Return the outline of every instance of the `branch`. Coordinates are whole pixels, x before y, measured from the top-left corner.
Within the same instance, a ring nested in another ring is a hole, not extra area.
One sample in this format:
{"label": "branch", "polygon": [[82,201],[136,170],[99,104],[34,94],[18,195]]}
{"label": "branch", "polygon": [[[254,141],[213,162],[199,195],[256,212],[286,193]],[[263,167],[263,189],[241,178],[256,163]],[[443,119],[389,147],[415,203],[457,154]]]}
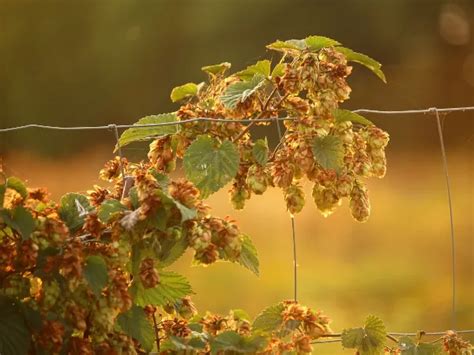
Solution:
{"label": "branch", "polygon": [[155,339],[157,347],[157,351],[159,354],[160,350],[160,340],[158,327],[155,314],[154,312],[152,315],[154,326],[155,335]]}

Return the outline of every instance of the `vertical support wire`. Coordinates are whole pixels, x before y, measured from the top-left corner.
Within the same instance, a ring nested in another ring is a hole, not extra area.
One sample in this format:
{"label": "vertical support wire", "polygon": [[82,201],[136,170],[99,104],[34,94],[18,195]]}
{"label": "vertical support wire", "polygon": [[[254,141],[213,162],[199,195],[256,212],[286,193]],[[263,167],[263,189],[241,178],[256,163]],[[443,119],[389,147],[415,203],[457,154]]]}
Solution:
{"label": "vertical support wire", "polygon": [[297,255],[296,240],[295,223],[295,219],[293,215],[291,215],[292,234],[293,248],[293,269],[294,289],[294,301],[297,302],[298,289],[297,268]]}
{"label": "vertical support wire", "polygon": [[[295,219],[293,215],[294,214],[291,214],[290,217],[291,220],[292,234],[293,260],[293,281],[294,297],[294,301],[297,302],[298,296],[298,290],[297,267],[298,267],[297,260],[297,246],[296,242]],[[279,122],[278,120],[275,120],[275,122],[277,129],[280,144],[282,141],[282,137],[283,137]],[[276,154],[276,149],[275,152]]]}
{"label": "vertical support wire", "polygon": [[451,251],[451,260],[452,294],[452,303],[451,316],[452,330],[456,330],[456,263],[455,240],[454,222],[452,200],[451,187],[448,169],[447,157],[446,152],[441,121],[438,109],[434,108],[432,110],[436,116],[439,139],[440,143],[443,166],[445,177],[448,201],[450,220]]}

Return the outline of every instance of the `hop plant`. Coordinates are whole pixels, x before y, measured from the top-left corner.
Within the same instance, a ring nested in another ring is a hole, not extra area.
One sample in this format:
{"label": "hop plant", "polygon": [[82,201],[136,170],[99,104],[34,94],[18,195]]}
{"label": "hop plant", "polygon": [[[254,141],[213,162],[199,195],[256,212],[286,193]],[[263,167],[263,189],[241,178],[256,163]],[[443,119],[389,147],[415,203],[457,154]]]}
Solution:
{"label": "hop plant", "polygon": [[288,211],[292,214],[295,214],[301,211],[305,203],[305,199],[303,189],[298,184],[293,184],[288,187],[285,191],[285,199]]}
{"label": "hop plant", "polygon": [[333,188],[329,187],[325,187],[316,183],[313,188],[312,196],[317,207],[324,216],[326,217],[332,214],[340,203],[340,199],[337,193]]}
{"label": "hop plant", "polygon": [[253,164],[249,169],[247,173],[246,184],[252,192],[258,195],[262,194],[266,191],[268,184],[269,177],[264,169],[259,164]]}
{"label": "hop plant", "polygon": [[473,347],[469,342],[465,340],[454,331],[448,331],[443,338],[443,346],[445,351],[450,355],[457,355],[472,354]]}
{"label": "hop plant", "polygon": [[370,204],[368,196],[367,188],[359,182],[356,181],[351,192],[350,199],[350,207],[352,216],[358,221],[363,222],[367,220],[370,214]]}
{"label": "hop plant", "polygon": [[[278,65],[264,60],[232,74],[228,62],[202,68],[209,80],[200,84],[188,83],[172,90],[171,100],[183,104],[173,113],[149,116],[139,122],[156,123],[152,131],[133,127],[123,133],[118,142],[122,147],[135,141],[151,140],[146,160],[136,163],[119,156],[106,163],[99,175],[109,186],[93,186],[86,194],[68,193],[57,203],[50,201],[46,189],[28,189],[20,179],[5,177],[0,165],[0,295],[6,324],[0,332],[12,328],[25,336],[15,350],[34,343],[34,352],[53,354],[141,354],[156,351],[167,354],[184,350],[196,353],[225,353],[229,351],[263,354],[276,354],[288,352],[311,353],[313,340],[332,334],[327,317],[293,301],[283,302],[265,311],[252,322],[241,310],[235,310],[224,316],[209,313],[199,316],[189,296],[193,291],[185,277],[167,270],[188,248],[194,252],[194,263],[207,265],[219,261],[232,261],[258,273],[258,257],[250,238],[241,233],[234,219],[215,217],[203,199],[230,183],[230,200],[236,209],[242,209],[252,194],[262,195],[271,187],[281,188],[289,212],[296,215],[306,203],[302,187],[305,178],[314,183],[312,198],[324,216],[333,213],[343,198],[349,198],[351,213],[357,221],[366,221],[371,210],[364,178],[384,176],[386,171],[385,149],[389,140],[388,134],[363,117],[338,107],[351,95],[347,79],[353,70],[348,61],[360,61],[384,80],[379,63],[343,47],[336,41],[323,37],[311,36],[303,40],[277,41],[267,48],[283,53]],[[277,145],[270,148],[266,139],[255,139],[252,126],[268,125],[285,115],[284,130]],[[468,348],[460,339],[449,334],[443,339],[447,352]],[[175,178],[173,171],[182,164],[186,177]],[[215,121],[182,122],[204,116]],[[0,335],[0,347],[2,338],[15,342],[15,337]],[[251,121],[246,127],[242,119]]]}
{"label": "hop plant", "polygon": [[159,282],[159,276],[157,271],[155,267],[155,261],[151,258],[147,258],[141,261],[139,274],[141,281],[145,288],[152,288],[156,286]]}

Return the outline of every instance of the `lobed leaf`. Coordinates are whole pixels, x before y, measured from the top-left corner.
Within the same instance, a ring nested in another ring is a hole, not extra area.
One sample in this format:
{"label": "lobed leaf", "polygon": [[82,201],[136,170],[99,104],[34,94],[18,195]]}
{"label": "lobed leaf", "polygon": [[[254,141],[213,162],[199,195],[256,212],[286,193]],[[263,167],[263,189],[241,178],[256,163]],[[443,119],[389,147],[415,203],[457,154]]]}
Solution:
{"label": "lobed leaf", "polygon": [[121,329],[129,336],[133,338],[138,341],[144,350],[148,352],[152,350],[155,338],[154,330],[152,325],[148,320],[143,308],[135,305],[131,305],[133,306],[126,312],[121,314],[117,317],[117,322]]}
{"label": "lobed leaf", "polygon": [[103,257],[97,255],[93,255],[86,258],[85,265],[83,271],[85,279],[88,281],[89,285],[97,297],[101,294],[102,289],[107,285],[108,279],[108,274],[107,265]]}
{"label": "lobed leaf", "polygon": [[201,70],[209,74],[214,75],[222,74],[226,72],[227,70],[231,68],[231,63],[227,62],[223,62],[223,63],[216,64],[202,67]]}
{"label": "lobed leaf", "polygon": [[234,109],[239,103],[242,103],[255,93],[265,82],[265,77],[259,74],[255,74],[251,80],[247,81],[237,82],[232,84],[228,86],[223,94],[220,99],[224,106],[230,109]]}
{"label": "lobed leaf", "polygon": [[242,246],[241,252],[238,261],[238,263],[246,268],[252,272],[259,277],[259,261],[257,251],[251,240],[247,235],[243,235]]}
{"label": "lobed leaf", "polygon": [[236,76],[245,81],[249,81],[250,80],[257,74],[261,75],[265,77],[270,77],[271,63],[269,60],[261,60],[263,61],[258,61],[256,64],[249,66],[245,69],[241,71],[234,74]]}
{"label": "lobed leaf", "polygon": [[6,181],[6,188],[9,188],[14,190],[20,194],[24,199],[28,196],[28,192],[26,186],[22,180],[16,177],[8,177]]}
{"label": "lobed leaf", "polygon": [[4,210],[0,210],[0,216],[4,223],[21,234],[23,240],[29,239],[31,234],[34,230],[36,226],[35,220],[30,212],[21,206],[16,206],[12,211]]}
{"label": "lobed leaf", "polygon": [[188,281],[185,277],[173,272],[167,271],[161,271],[159,274],[160,280],[159,284],[153,288],[145,289],[140,282],[134,281],[130,291],[136,304],[140,306],[152,305],[157,306],[162,306],[169,302],[171,303],[192,293],[191,287]]}
{"label": "lobed leaf", "polygon": [[102,202],[102,203],[98,209],[98,214],[97,212],[98,217],[102,222],[107,223],[108,223],[111,218],[117,213],[119,213],[127,210],[126,206],[120,203],[120,201],[113,199],[109,199],[111,200],[106,200]]}
{"label": "lobed leaf", "polygon": [[341,44],[339,42],[330,38],[322,36],[309,36],[304,39],[293,39],[284,41],[278,40],[274,42],[267,46],[267,48],[274,50],[286,52],[297,52],[305,50],[314,51],[318,51],[323,48],[337,46]]}
{"label": "lobed leaf", "polygon": [[4,201],[4,197],[6,192],[6,184],[1,184],[0,187],[0,209],[3,208]]}
{"label": "lobed leaf", "polygon": [[269,155],[269,150],[267,138],[265,137],[264,139],[260,139],[256,140],[252,149],[252,154],[256,162],[262,166],[265,166],[268,161]]}
{"label": "lobed leaf", "polygon": [[197,84],[193,83],[186,83],[186,84],[173,88],[173,89],[170,95],[172,102],[176,102],[188,97],[191,97],[197,95],[198,91],[199,88]]}
{"label": "lobed leaf", "polygon": [[350,121],[354,123],[358,123],[364,125],[373,125],[373,123],[369,120],[362,116],[356,113],[349,110],[341,109],[336,109],[332,112],[336,120],[336,122],[339,122]]}
{"label": "lobed leaf", "polygon": [[38,331],[41,329],[42,325],[42,319],[40,311],[36,309],[34,309],[29,305],[26,303],[20,303],[19,306],[23,315],[25,323],[29,329],[34,331]]}
{"label": "lobed leaf", "polygon": [[278,63],[273,69],[271,75],[271,76],[273,79],[277,77],[282,77],[285,73],[285,69],[286,67],[284,63]]}
{"label": "lobed leaf", "polygon": [[177,125],[172,124],[166,125],[166,123],[172,123],[177,121],[177,117],[175,113],[163,113],[165,114],[152,115],[143,117],[133,125],[164,124],[160,126],[129,128],[123,132],[119,139],[120,146],[123,147],[134,142],[150,140],[160,136],[176,133],[178,130]]}
{"label": "lobed leaf", "polygon": [[375,355],[380,354],[384,347],[387,335],[384,323],[381,319],[370,314],[366,319],[365,324],[363,328],[356,328],[344,329],[342,333],[341,339],[343,347],[348,348],[356,348],[360,355]]}
{"label": "lobed leaf", "polygon": [[238,171],[240,156],[236,147],[232,142],[225,140],[220,144],[217,139],[202,135],[198,137],[188,148],[183,159],[184,168],[187,179],[194,183],[201,192],[201,196],[204,198],[217,191],[234,178]]}
{"label": "lobed leaf", "polygon": [[282,312],[284,311],[284,306],[281,302],[279,304],[268,307],[261,312],[255,319],[252,325],[252,329],[257,333],[268,334],[278,330],[282,326],[283,322]]}
{"label": "lobed leaf", "polygon": [[342,44],[333,39],[327,37],[321,36],[317,36],[313,35],[313,36],[306,37],[305,40],[306,48],[312,51],[317,51],[323,48],[332,47],[341,45]]}
{"label": "lobed leaf", "polygon": [[190,220],[196,218],[197,214],[197,212],[195,209],[189,208],[178,201],[174,200],[174,202],[176,206],[179,210],[181,214],[181,222],[186,222],[184,221]]}
{"label": "lobed leaf", "polygon": [[[83,226],[84,222],[84,214],[92,210],[89,201],[86,196],[80,194],[74,193],[68,193],[62,197],[60,201],[59,212],[60,218],[64,221],[71,232],[73,233],[79,230]],[[77,206],[82,206],[84,209],[84,211],[80,211]]]}
{"label": "lobed leaf", "polygon": [[284,41],[278,40],[266,46],[266,48],[278,51],[284,51],[282,52],[293,51],[301,51],[305,49],[306,48],[306,44],[304,40],[299,40],[291,39],[293,40],[288,40]]}
{"label": "lobed leaf", "polygon": [[188,242],[187,238],[183,234],[178,240],[174,240],[170,238],[168,238],[161,243],[161,249],[158,256],[159,261],[159,266],[162,268],[169,266],[182,256],[186,250],[188,246]]}
{"label": "lobed leaf", "polygon": [[26,355],[29,349],[31,340],[31,335],[26,325],[19,306],[12,300],[1,295],[0,300],[0,354],[5,355]]}
{"label": "lobed leaf", "polygon": [[442,348],[440,344],[436,343],[416,343],[412,338],[404,336],[399,339],[399,348],[402,355],[436,355],[442,353]]}
{"label": "lobed leaf", "polygon": [[249,321],[251,319],[249,315],[245,310],[241,309],[233,309],[231,311],[233,315],[234,319],[241,320]]}
{"label": "lobed leaf", "polygon": [[315,160],[320,165],[325,169],[330,169],[334,170],[338,172],[343,167],[344,149],[343,142],[338,136],[328,135],[323,137],[316,137],[313,141],[312,149]]}
{"label": "lobed leaf", "polygon": [[170,177],[167,175],[163,173],[158,172],[153,168],[152,170],[151,168],[151,173],[153,176],[157,181],[162,190],[167,190],[170,183]]}
{"label": "lobed leaf", "polygon": [[216,336],[211,342],[211,354],[226,353],[232,352],[245,353],[255,353],[258,351],[263,349],[267,344],[267,340],[262,336],[255,336],[245,337],[234,331],[225,331]]}
{"label": "lobed leaf", "polygon": [[160,348],[161,351],[173,351],[173,353],[182,354],[186,354],[188,350],[191,354],[195,354],[205,349],[206,345],[205,338],[199,335],[195,336],[190,339],[183,338],[171,335],[168,339],[164,341]]}
{"label": "lobed leaf", "polygon": [[382,65],[379,62],[364,54],[356,52],[348,48],[344,47],[336,47],[336,50],[341,53],[344,54],[347,60],[359,63],[359,64],[363,65],[369,69],[375,74],[386,84],[386,77],[381,69]]}

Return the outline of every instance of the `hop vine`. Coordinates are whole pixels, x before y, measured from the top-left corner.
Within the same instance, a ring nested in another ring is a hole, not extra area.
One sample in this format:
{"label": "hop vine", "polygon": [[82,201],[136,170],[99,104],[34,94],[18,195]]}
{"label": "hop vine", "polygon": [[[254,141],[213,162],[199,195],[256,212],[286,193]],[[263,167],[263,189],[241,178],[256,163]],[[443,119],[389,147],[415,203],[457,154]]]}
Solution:
{"label": "hop vine", "polygon": [[[390,336],[379,318],[369,315],[364,326],[335,333],[330,329],[330,319],[321,312],[292,301],[285,301],[267,308],[253,320],[244,310],[231,310],[228,315],[199,314],[191,299],[193,291],[185,277],[168,269],[187,250],[193,251],[194,263],[208,265],[221,260],[236,263],[259,275],[259,263],[256,248],[231,216],[214,216],[204,199],[228,185],[232,206],[241,210],[252,195],[262,195],[271,187],[280,188],[289,213],[300,213],[307,200],[303,187],[306,180],[312,183],[312,198],[323,215],[328,217],[347,197],[352,216],[361,223],[370,217],[370,204],[365,179],[372,177],[382,178],[386,172],[385,149],[389,141],[389,135],[365,118],[338,106],[348,99],[351,91],[346,79],[352,73],[351,61],[363,64],[385,82],[380,64],[371,58],[341,46],[337,41],[322,36],[311,36],[301,40],[277,41],[266,47],[282,54],[279,62],[262,61],[232,74],[230,62],[203,67],[208,81],[200,83],[187,83],[172,90],[171,100],[182,104],[175,112],[144,117],[121,135],[116,149],[137,141],[151,141],[147,158],[139,163],[115,156],[98,174],[107,186],[94,185],[86,194],[68,193],[58,202],[52,201],[44,188],[28,188],[19,178],[8,177],[0,170],[0,334],[1,354],[115,354],[174,353],[221,354],[233,352],[257,354],[311,353],[315,343],[327,337],[339,337],[343,346],[364,354],[402,353],[427,347],[452,354],[463,354],[471,351],[471,345],[451,330],[435,344]],[[253,139],[252,126],[278,124],[282,121],[284,130],[279,142],[272,147],[266,139]],[[181,166],[186,178],[175,178],[173,172]],[[210,121],[188,120],[196,118],[216,119]]]}

